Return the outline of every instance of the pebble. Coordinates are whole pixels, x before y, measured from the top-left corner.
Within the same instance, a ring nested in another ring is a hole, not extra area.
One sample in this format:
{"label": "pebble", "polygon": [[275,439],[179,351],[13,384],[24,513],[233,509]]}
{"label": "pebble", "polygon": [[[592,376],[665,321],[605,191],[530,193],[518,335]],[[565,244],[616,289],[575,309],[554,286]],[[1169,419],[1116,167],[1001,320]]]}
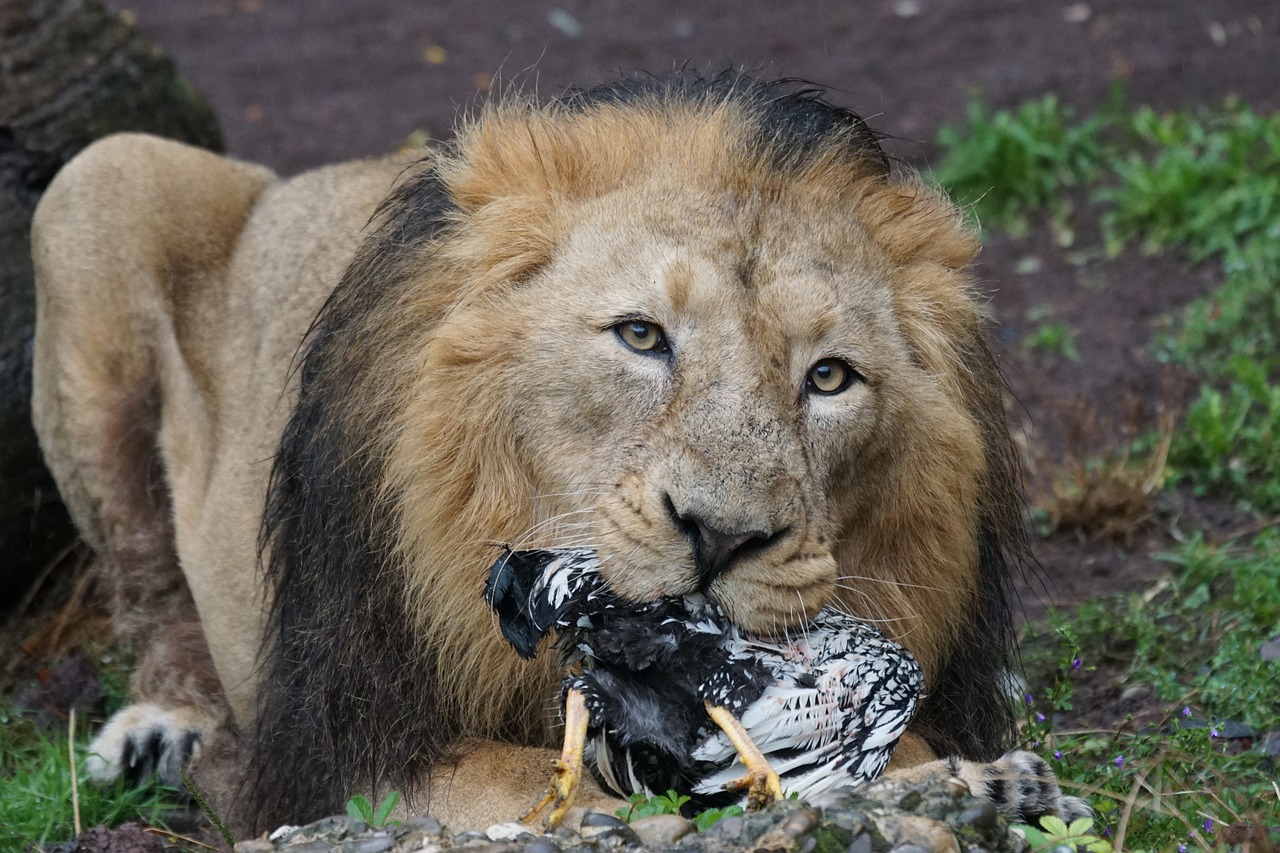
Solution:
{"label": "pebble", "polygon": [[376,836],[369,838],[356,841],[350,844],[350,853],[384,853],[392,848],[395,843],[393,839],[388,836],[384,835],[380,837]]}
{"label": "pebble", "polygon": [[968,825],[980,830],[994,829],[998,822],[999,816],[997,807],[991,801],[982,801],[962,811],[956,821],[961,825]]}
{"label": "pebble", "polygon": [[1260,649],[1260,655],[1263,661],[1267,662],[1280,661],[1280,636],[1272,638],[1262,645]]}
{"label": "pebble", "polygon": [[745,818],[740,816],[731,816],[720,820],[709,829],[704,835],[714,838],[731,839],[739,837],[742,833],[746,824]]}
{"label": "pebble", "polygon": [[517,821],[512,821],[489,826],[485,831],[486,836],[493,841],[512,841],[523,835],[530,835],[534,834],[528,825]]}
{"label": "pebble", "polygon": [[443,826],[437,819],[427,816],[416,816],[408,819],[402,825],[405,830],[409,832],[421,832],[427,835],[439,837],[443,831]]}
{"label": "pebble", "polygon": [[560,848],[552,841],[546,837],[539,837],[527,843],[524,848],[524,853],[560,853]]}
{"label": "pebble", "polygon": [[629,825],[617,817],[603,812],[589,812],[582,818],[581,825],[584,828],[625,828]]}
{"label": "pebble", "polygon": [[669,814],[667,815],[657,815],[641,818],[632,822],[630,826],[644,845],[651,847],[662,847],[671,845],[693,832],[695,828],[692,822],[678,815]]}
{"label": "pebble", "polygon": [[848,847],[847,853],[871,853],[872,849],[872,840],[870,835],[863,831],[853,838]]}

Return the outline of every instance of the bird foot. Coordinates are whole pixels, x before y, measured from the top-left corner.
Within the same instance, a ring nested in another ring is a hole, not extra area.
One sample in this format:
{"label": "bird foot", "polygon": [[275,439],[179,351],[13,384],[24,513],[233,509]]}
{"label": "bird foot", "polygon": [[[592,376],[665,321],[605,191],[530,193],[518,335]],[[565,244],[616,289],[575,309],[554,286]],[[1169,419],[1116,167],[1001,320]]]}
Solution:
{"label": "bird foot", "polygon": [[548,829],[555,828],[563,821],[572,807],[577,791],[580,774],[561,758],[554,761],[555,771],[550,787],[546,793],[520,820],[528,825],[534,825],[540,815],[550,806],[551,810],[542,821],[543,826]]}
{"label": "bird foot", "polygon": [[725,789],[731,791],[747,791],[746,811],[759,811],[771,802],[784,798],[778,774],[768,764],[758,767],[748,767],[747,775],[725,784]]}

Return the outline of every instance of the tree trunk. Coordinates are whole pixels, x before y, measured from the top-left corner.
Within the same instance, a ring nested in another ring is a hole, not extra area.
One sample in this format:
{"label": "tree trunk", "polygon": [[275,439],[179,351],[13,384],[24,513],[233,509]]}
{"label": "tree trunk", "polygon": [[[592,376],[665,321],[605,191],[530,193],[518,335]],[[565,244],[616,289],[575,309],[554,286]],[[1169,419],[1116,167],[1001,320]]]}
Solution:
{"label": "tree trunk", "polygon": [[96,0],[0,0],[0,612],[7,606],[57,550],[75,536],[40,455],[30,418],[31,369],[34,305],[29,226],[36,202],[58,169],[93,140],[117,131],[146,131],[218,150],[222,144],[213,113],[203,99],[179,78],[171,61]]}

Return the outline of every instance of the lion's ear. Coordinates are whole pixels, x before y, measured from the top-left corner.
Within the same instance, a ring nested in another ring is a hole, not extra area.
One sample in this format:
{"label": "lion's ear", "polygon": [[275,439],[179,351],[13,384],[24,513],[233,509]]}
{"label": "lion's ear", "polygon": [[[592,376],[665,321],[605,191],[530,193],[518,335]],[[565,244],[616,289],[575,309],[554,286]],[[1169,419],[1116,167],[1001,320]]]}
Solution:
{"label": "lion's ear", "polygon": [[436,170],[456,210],[457,229],[445,253],[465,271],[485,270],[502,280],[519,280],[548,261],[569,219],[563,202],[575,195],[568,191],[572,178],[573,154],[565,149],[569,144],[546,119],[521,105],[486,108],[482,115],[459,132],[454,150],[437,161]]}
{"label": "lion's ear", "polygon": [[879,245],[886,250],[895,264],[902,268],[923,262],[937,264],[951,271],[962,271],[976,257],[981,245],[977,231],[944,193],[918,179],[891,181],[879,179],[873,184],[875,188],[866,194],[858,212],[859,218]]}
{"label": "lion's ear", "polygon": [[479,117],[458,132],[456,155],[442,164],[442,177],[455,203],[466,214],[474,214],[493,204],[509,200],[524,199],[528,202],[550,203],[562,183],[559,167],[563,156],[543,117],[520,104],[485,108]]}

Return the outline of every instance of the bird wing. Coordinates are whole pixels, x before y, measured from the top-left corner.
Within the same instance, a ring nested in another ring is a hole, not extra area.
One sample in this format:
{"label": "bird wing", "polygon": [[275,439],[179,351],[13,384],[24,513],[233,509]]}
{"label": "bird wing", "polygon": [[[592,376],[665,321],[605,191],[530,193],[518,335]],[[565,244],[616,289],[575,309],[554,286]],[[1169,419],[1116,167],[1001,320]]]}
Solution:
{"label": "bird wing", "polygon": [[[753,741],[782,778],[783,788],[812,801],[835,789],[876,778],[887,764],[895,745],[911,719],[923,689],[923,677],[912,655],[873,627],[833,611],[825,611],[808,626],[804,636],[793,643],[754,644],[754,653],[766,657],[776,680],[742,713],[741,721]],[[706,794],[741,776],[744,770],[728,737],[717,733],[695,748],[694,757],[722,768],[699,782],[695,791]]]}

